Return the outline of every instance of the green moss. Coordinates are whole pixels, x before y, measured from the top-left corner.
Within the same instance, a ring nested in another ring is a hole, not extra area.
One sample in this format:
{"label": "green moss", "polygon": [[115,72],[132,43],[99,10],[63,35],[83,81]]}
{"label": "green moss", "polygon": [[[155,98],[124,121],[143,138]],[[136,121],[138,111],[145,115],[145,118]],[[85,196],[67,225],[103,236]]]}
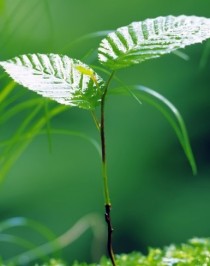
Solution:
{"label": "green moss", "polygon": [[[192,238],[194,239],[189,240],[186,244],[182,244],[178,246],[174,245],[171,245],[163,249],[155,248],[150,248],[147,257],[138,252],[134,252],[129,254],[124,254],[116,256],[116,261],[118,266],[183,266],[187,265],[196,266],[206,266],[210,265],[210,239]],[[111,266],[110,261],[105,258],[102,258],[99,264],[101,266]],[[97,265],[80,264],[76,263],[72,266],[95,266]]]}
{"label": "green moss", "polygon": [[[210,265],[210,239],[197,238],[193,238],[184,244],[178,245],[171,245],[162,249],[156,248],[150,248],[148,254],[145,256],[138,252],[134,252],[129,254],[116,255],[116,262],[118,266],[189,266],[206,266]],[[110,260],[104,257],[103,257],[98,264],[89,264],[76,262],[71,266],[112,266]],[[51,259],[50,261],[43,264],[35,264],[35,266],[70,266],[69,264],[55,259]],[[1,264],[1,266],[7,266],[9,265]]]}
{"label": "green moss", "polygon": [[41,264],[35,264],[35,266],[66,266],[68,265],[60,260],[51,259],[50,261],[40,265]]}

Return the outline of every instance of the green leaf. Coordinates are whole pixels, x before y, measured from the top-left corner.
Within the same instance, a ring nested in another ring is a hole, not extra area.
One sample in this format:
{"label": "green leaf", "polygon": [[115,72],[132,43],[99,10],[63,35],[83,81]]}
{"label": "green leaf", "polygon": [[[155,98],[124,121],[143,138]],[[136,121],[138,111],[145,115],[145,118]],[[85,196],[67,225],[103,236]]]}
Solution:
{"label": "green leaf", "polygon": [[210,19],[202,17],[190,16],[186,16],[182,15],[177,17],[172,16],[162,17],[158,17],[154,19],[147,19],[142,22],[134,22],[127,26],[119,28],[114,32],[108,34],[106,38],[101,41],[98,51],[98,56],[100,63],[114,70],[140,63],[146,60],[159,57],[163,55],[192,44],[201,42],[206,39],[210,38]]}
{"label": "green leaf", "polygon": [[103,80],[88,66],[76,59],[72,59],[65,55],[49,54],[29,54],[25,55],[19,56],[7,61],[0,62],[0,64],[11,77],[14,80],[18,83],[31,90],[36,92],[41,95],[66,105],[75,106],[86,109],[93,109],[100,103],[104,84]]}
{"label": "green leaf", "polygon": [[183,119],[181,115],[175,106],[168,100],[163,96],[155,91],[150,89],[143,86],[138,85],[136,86],[123,87],[112,89],[112,92],[118,94],[123,92],[133,96],[135,98],[134,99],[138,100],[138,96],[141,100],[145,101],[154,106],[164,115],[174,130],[184,151],[192,169],[192,171],[194,175],[197,173],[197,169],[196,164],[191,147],[186,127]]}

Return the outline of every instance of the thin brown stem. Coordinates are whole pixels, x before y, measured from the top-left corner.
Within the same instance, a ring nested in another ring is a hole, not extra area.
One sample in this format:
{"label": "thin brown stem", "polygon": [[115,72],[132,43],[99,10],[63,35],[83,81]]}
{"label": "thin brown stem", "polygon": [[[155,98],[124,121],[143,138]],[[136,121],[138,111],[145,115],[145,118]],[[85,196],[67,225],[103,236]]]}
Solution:
{"label": "thin brown stem", "polygon": [[116,264],[113,250],[112,245],[112,236],[113,230],[111,220],[111,214],[110,216],[111,209],[111,205],[105,205],[105,218],[107,225],[108,232],[107,247],[108,253],[110,258],[112,262],[112,265],[115,266],[116,266]]}

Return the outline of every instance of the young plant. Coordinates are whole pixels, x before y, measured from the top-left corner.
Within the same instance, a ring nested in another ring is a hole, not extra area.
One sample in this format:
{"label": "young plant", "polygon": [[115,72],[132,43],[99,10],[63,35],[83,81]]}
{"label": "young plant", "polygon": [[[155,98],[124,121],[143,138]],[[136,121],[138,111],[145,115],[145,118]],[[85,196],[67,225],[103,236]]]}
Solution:
{"label": "young plant", "polygon": [[[105,81],[89,66],[78,60],[69,57],[65,55],[51,54],[30,54],[18,56],[10,60],[0,62],[0,64],[11,77],[14,81],[35,92],[43,96],[51,99],[61,104],[85,109],[91,112],[95,125],[99,132],[101,143],[102,172],[104,192],[105,210],[105,218],[108,230],[107,237],[107,247],[110,258],[114,266],[116,265],[115,258],[112,248],[112,228],[110,210],[111,212],[111,201],[109,191],[107,172],[106,144],[105,131],[105,109],[107,92],[116,94],[121,93],[130,94],[138,100],[140,98],[155,106],[165,115],[175,132],[191,165],[194,175],[196,172],[196,166],[189,142],[187,132],[182,118],[176,108],[165,98],[153,90],[140,86],[129,86],[123,85],[118,88],[114,88],[109,92],[108,90],[111,82],[114,78],[119,81],[116,77],[116,72],[120,69],[134,65],[150,59],[156,58],[192,44],[202,42],[210,37],[210,19],[202,17],[190,16],[186,16],[182,15],[177,17],[172,16],[160,17],[153,19],[147,19],[141,22],[134,22],[127,26],[119,28],[114,32],[108,34],[101,42],[98,49],[98,60],[104,67],[110,69],[109,78]],[[100,107],[100,118],[95,113],[95,109]]]}

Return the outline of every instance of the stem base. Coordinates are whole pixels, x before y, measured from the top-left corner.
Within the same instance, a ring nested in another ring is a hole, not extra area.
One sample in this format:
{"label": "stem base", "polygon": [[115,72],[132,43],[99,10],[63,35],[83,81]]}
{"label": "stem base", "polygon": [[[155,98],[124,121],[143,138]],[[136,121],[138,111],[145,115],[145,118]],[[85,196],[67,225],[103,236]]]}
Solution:
{"label": "stem base", "polygon": [[110,260],[111,258],[112,264],[114,266],[116,266],[115,258],[114,257],[114,253],[112,247],[112,238],[113,228],[111,222],[111,204],[106,204],[105,207],[105,220],[107,224],[107,228],[108,232],[106,233],[108,233],[107,248],[109,254]]}

